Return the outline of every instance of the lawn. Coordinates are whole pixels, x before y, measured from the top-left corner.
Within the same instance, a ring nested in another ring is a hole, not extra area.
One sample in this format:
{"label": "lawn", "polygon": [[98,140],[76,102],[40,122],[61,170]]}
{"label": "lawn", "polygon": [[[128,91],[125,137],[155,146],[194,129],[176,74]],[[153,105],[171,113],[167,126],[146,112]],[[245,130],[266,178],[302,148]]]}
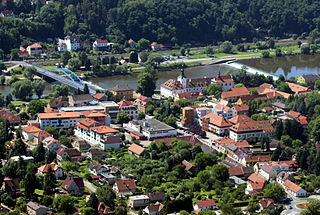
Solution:
{"label": "lawn", "polygon": [[36,189],[35,192],[35,194],[42,196],[43,196],[44,190]]}

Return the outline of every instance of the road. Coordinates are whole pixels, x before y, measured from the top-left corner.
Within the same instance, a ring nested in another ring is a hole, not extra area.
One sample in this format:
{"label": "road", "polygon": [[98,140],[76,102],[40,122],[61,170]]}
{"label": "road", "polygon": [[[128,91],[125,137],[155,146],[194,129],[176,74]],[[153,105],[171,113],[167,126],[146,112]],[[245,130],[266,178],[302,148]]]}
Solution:
{"label": "road", "polygon": [[84,183],[85,187],[86,187],[94,193],[96,192],[96,189],[93,185],[93,184],[86,180],[84,180]]}

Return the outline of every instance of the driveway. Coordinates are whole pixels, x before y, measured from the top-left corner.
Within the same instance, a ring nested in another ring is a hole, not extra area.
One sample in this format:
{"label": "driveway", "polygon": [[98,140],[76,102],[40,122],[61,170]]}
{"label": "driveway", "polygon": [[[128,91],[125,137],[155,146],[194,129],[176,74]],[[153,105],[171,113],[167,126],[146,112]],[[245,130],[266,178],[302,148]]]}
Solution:
{"label": "driveway", "polygon": [[86,180],[84,180],[84,183],[85,187],[86,187],[90,190],[95,193],[96,191],[96,189],[93,184]]}

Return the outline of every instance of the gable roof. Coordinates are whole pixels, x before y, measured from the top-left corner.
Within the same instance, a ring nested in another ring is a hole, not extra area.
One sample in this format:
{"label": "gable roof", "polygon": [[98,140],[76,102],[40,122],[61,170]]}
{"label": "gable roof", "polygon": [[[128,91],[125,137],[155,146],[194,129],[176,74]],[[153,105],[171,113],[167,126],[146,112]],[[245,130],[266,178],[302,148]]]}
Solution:
{"label": "gable roof", "polygon": [[218,127],[227,127],[231,126],[231,123],[223,117],[218,115],[214,113],[210,113],[200,118],[203,120],[209,120],[210,123]]}
{"label": "gable roof", "polygon": [[247,111],[249,110],[249,106],[247,104],[243,104],[241,105],[236,105],[232,107],[238,112]]}
{"label": "gable roof", "polygon": [[51,136],[51,134],[43,130],[40,131],[34,134],[34,137],[47,137]]}
{"label": "gable roof", "polygon": [[116,180],[115,183],[116,184],[119,191],[133,190],[137,188],[136,184],[134,180]]}
{"label": "gable roof", "polygon": [[285,179],[284,185],[285,187],[293,192],[295,192],[295,193],[300,191],[301,190],[303,189],[298,185],[294,183],[288,179],[286,181]]}
{"label": "gable roof", "polygon": [[121,91],[132,91],[131,87],[130,89],[128,85],[116,85],[116,86],[111,89],[111,90],[116,92]]}
{"label": "gable roof", "polygon": [[256,173],[252,173],[248,178],[249,181],[254,182],[266,182],[266,179],[258,174]]}
{"label": "gable roof", "polygon": [[152,193],[147,194],[149,195],[148,196],[151,202],[152,201],[163,201],[165,198],[166,194],[164,192],[156,191]]}
{"label": "gable roof", "polygon": [[199,201],[195,202],[196,206],[197,204],[199,208],[206,207],[214,206],[216,205],[216,201],[214,200],[202,200],[204,201]]}
{"label": "gable roof", "polygon": [[146,149],[134,143],[133,144],[132,143],[128,149],[130,151],[137,155],[141,155],[145,150]]}
{"label": "gable roof", "polygon": [[36,43],[33,44],[28,46],[28,48],[32,48],[33,49],[38,48],[42,48],[42,46],[40,44]]}
{"label": "gable roof", "polygon": [[235,88],[231,88],[231,90],[229,91],[225,91],[221,93],[221,98],[226,98],[239,97],[243,96],[250,95],[250,91],[245,87],[237,87]]}
{"label": "gable roof", "polygon": [[61,186],[63,189],[68,190],[73,182],[74,183],[75,183],[79,189],[84,189],[84,185],[83,178],[79,177],[67,177],[63,182]]}
{"label": "gable roof", "polygon": [[118,102],[119,108],[130,106],[134,105],[129,101],[121,100],[123,101]]}
{"label": "gable roof", "polygon": [[265,182],[249,182],[253,190],[262,190],[264,187]]}
{"label": "gable roof", "polygon": [[286,82],[291,90],[292,92],[300,94],[298,93],[312,92],[307,88],[309,87],[305,87],[294,83]]}
{"label": "gable roof", "polygon": [[105,99],[106,99],[106,95],[103,93],[98,93],[93,96],[93,97],[98,100]]}
{"label": "gable roof", "polygon": [[274,200],[272,199],[263,199],[259,200],[259,202],[264,210],[265,209],[266,209],[273,205],[274,205]]}
{"label": "gable roof", "polygon": [[22,127],[22,130],[28,133],[34,133],[42,131],[40,128],[33,126],[24,126],[26,127]]}
{"label": "gable roof", "polygon": [[94,99],[92,95],[90,94],[80,94],[78,95],[72,95],[72,99],[75,101],[92,100]]}
{"label": "gable roof", "polygon": [[40,173],[45,173],[49,171],[50,168],[52,171],[56,171],[57,169],[61,168],[59,165],[53,162],[52,163],[43,165],[38,168],[38,171],[42,172]]}

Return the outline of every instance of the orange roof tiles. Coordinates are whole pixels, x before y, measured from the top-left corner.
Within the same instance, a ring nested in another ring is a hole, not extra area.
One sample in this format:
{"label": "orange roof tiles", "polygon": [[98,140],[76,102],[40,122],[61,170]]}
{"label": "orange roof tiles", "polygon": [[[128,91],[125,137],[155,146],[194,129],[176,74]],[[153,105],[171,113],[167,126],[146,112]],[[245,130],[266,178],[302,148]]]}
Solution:
{"label": "orange roof tiles", "polygon": [[52,112],[54,113],[38,113],[38,118],[41,119],[55,119],[72,118],[80,118],[80,113],[76,112],[56,112],[58,113]]}
{"label": "orange roof tiles", "polygon": [[288,179],[284,182],[284,186],[288,188],[290,190],[296,193],[297,192],[301,190],[302,188]]}
{"label": "orange roof tiles", "polygon": [[215,142],[221,145],[225,145],[234,144],[237,142],[232,139],[227,137],[223,137],[221,138],[220,138],[214,141]]}
{"label": "orange roof tiles", "polygon": [[39,44],[35,43],[27,47],[29,48],[33,48],[33,49],[37,48],[41,48],[43,47]]}
{"label": "orange roof tiles", "polygon": [[106,114],[99,111],[93,110],[91,111],[84,111],[80,112],[84,114],[82,115],[86,115],[84,116],[90,118],[93,117],[106,117]]}
{"label": "orange roof tiles", "polygon": [[298,94],[300,93],[311,92],[311,90],[310,90],[306,87],[293,83],[287,82],[287,83],[289,87],[293,92]]}
{"label": "orange roof tiles", "polygon": [[232,88],[231,91],[225,91],[221,93],[221,98],[228,98],[239,97],[243,96],[250,95],[250,91],[245,87],[235,87],[237,88]]}
{"label": "orange roof tiles", "polygon": [[134,180],[116,180],[115,182],[119,191],[129,190],[133,190],[137,188],[136,184]]}
{"label": "orange roof tiles", "polygon": [[90,129],[94,129],[96,133],[102,134],[111,133],[118,133],[119,131],[110,127],[111,126],[104,126],[100,127],[94,127]]}
{"label": "orange roof tiles", "polygon": [[34,137],[46,137],[51,136],[51,134],[43,130],[40,131],[34,134]]}
{"label": "orange roof tiles", "polygon": [[129,101],[127,101],[123,100],[123,101],[118,102],[119,108],[130,106],[134,105]]}
{"label": "orange roof tiles", "polygon": [[262,190],[264,187],[265,182],[250,182],[250,184],[253,190]]}
{"label": "orange roof tiles", "polygon": [[216,205],[216,201],[214,200],[205,200],[201,201],[198,201],[194,203],[197,204],[199,208],[206,207],[214,206]]}
{"label": "orange roof tiles", "polygon": [[247,104],[243,104],[241,105],[237,105],[233,106],[234,109],[239,112],[244,111],[248,111],[249,110],[249,106]]}
{"label": "orange roof tiles", "polygon": [[94,127],[102,125],[102,123],[101,123],[89,118],[83,118],[85,119],[81,119],[78,123],[78,127],[80,125],[81,128],[81,125],[88,127],[85,129],[89,129],[90,127]]}
{"label": "orange roof tiles", "polygon": [[248,178],[248,180],[255,183],[258,182],[264,182],[262,183],[266,182],[266,179],[258,174],[256,173],[252,173]]}
{"label": "orange roof tiles", "polygon": [[230,76],[232,75],[225,75],[221,76],[218,76],[213,78],[214,81],[218,83],[232,82],[234,81],[232,77]]}
{"label": "orange roof tiles", "polygon": [[203,120],[209,120],[209,123],[214,125],[218,127],[227,127],[231,126],[231,123],[223,117],[213,113],[210,113],[200,118]]}
{"label": "orange roof tiles", "polygon": [[93,97],[98,100],[106,98],[106,95],[103,93],[98,93],[93,96]]}
{"label": "orange roof tiles", "polygon": [[128,149],[128,151],[130,151],[137,155],[141,155],[145,150],[144,148],[134,143],[133,144],[132,143]]}
{"label": "orange roof tiles", "polygon": [[248,156],[244,158],[246,162],[255,162],[266,161],[270,161],[271,159],[271,155],[254,155],[252,156]]}
{"label": "orange roof tiles", "polygon": [[34,133],[42,131],[40,128],[33,126],[25,126],[27,127],[22,127],[22,130],[28,133]]}

